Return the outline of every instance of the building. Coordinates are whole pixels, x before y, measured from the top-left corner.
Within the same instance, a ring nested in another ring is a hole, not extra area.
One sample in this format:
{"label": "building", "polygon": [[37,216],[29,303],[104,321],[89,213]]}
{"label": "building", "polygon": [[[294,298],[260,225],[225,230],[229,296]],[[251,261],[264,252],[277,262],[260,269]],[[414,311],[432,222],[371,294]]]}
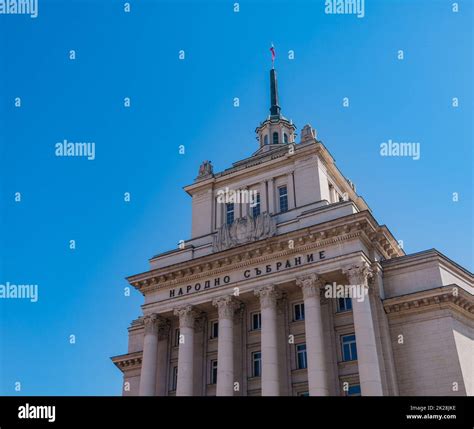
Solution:
{"label": "building", "polygon": [[474,395],[473,345],[474,307],[472,274],[434,249],[407,256],[387,227],[376,222],[363,198],[358,195],[354,185],[343,176],[310,125],[304,127],[297,143],[294,124],[282,115],[279,104],[276,71],[270,71],[271,100],[270,115],[256,129],[260,147],[253,155],[216,174],[210,162],[204,162],[195,181],[184,189],[192,198],[192,237],[178,248],[151,258],[149,271],[129,277],[128,282],[144,295],[143,316],[133,321],[129,329],[129,353],[111,358],[124,375],[123,395],[337,395]]}

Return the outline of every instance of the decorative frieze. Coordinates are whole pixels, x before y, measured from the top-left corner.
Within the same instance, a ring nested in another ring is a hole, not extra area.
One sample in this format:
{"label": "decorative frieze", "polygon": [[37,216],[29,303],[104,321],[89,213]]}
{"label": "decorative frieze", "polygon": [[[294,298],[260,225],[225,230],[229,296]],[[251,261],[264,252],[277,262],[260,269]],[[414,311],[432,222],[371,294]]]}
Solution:
{"label": "decorative frieze", "polygon": [[113,357],[112,360],[115,365],[122,371],[127,371],[140,368],[142,364],[142,351],[130,353]]}
{"label": "decorative frieze", "polygon": [[[190,282],[202,283],[200,279],[219,276],[231,270],[247,267],[253,264],[263,264],[268,263],[278,258],[290,257],[297,254],[313,252],[356,238],[366,239],[367,244],[381,243],[384,239],[385,246],[390,245],[392,250],[392,256],[403,256],[403,251],[399,249],[398,244],[386,239],[384,229],[376,224],[365,212],[354,215],[354,219],[343,224],[322,229],[320,225],[305,230],[303,235],[298,231],[265,239],[250,244],[243,249],[233,249],[213,254],[206,256],[204,260],[197,262],[190,260],[177,264],[171,272],[166,272],[167,268],[161,268],[129,278],[130,283],[143,294],[180,284],[185,279]],[[381,246],[376,246],[385,259],[392,257]],[[154,283],[149,282],[152,278],[156,279]],[[287,245],[290,241],[295,245],[292,246]]]}
{"label": "decorative frieze", "polygon": [[470,294],[463,289],[456,286],[445,286],[440,288],[424,291],[387,299],[383,300],[383,304],[386,314],[402,315],[408,312],[416,312],[430,309],[434,306],[439,308],[444,307],[450,307],[470,316],[474,315],[474,296]]}

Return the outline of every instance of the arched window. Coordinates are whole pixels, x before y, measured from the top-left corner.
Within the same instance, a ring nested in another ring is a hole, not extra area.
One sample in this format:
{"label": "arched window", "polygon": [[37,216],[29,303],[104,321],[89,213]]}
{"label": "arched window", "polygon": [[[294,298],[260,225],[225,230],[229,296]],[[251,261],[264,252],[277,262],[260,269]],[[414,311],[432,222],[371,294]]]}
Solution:
{"label": "arched window", "polygon": [[264,138],[264,145],[268,145],[268,135],[265,135]]}
{"label": "arched window", "polygon": [[288,143],[288,136],[285,132],[284,135],[284,143]]}
{"label": "arched window", "polygon": [[278,134],[279,133],[275,132],[273,134],[273,144],[278,144]]}

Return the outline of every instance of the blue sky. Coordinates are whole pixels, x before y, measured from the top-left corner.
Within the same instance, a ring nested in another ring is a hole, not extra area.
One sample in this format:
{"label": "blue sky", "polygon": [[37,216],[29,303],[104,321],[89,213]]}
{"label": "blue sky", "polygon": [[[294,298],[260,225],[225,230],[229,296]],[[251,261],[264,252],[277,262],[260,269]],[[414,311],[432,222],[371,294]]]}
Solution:
{"label": "blue sky", "polygon": [[[450,0],[366,0],[363,20],[351,15],[325,15],[323,1],[240,1],[240,13],[233,13],[233,1],[131,1],[131,13],[123,13],[123,1],[39,0],[39,18],[0,15],[0,215],[0,282],[39,284],[39,301],[0,300],[0,395],[118,395],[121,391],[121,376],[108,357],[127,352],[127,325],[140,314],[141,295],[124,296],[125,277],[148,269],[147,258],[177,246],[179,240],[190,238],[191,201],[181,188],[193,181],[202,160],[211,159],[217,172],[257,150],[254,129],[269,113],[270,42],[275,43],[282,112],[300,128],[310,122],[344,174],[354,182],[380,224],[386,224],[409,253],[434,247],[472,271],[473,265],[472,219],[473,67],[472,2],[459,0],[460,11],[453,14]],[[96,160],[54,157],[54,145],[62,140],[96,142]],[[380,157],[380,144],[386,140],[420,142],[421,159]],[[123,108],[123,97],[131,97],[131,108]],[[131,192],[131,202],[124,203],[123,193]],[[342,107],[342,98],[349,97],[350,108]],[[240,108],[233,107],[233,97],[240,97]],[[452,97],[459,97],[459,107],[452,108]],[[180,49],[186,51],[184,62],[177,57]],[[76,60],[69,60],[69,50],[76,50]],[[289,61],[287,51],[294,50],[296,59]],[[21,108],[14,107],[15,97],[21,97]],[[404,61],[396,58],[399,49],[404,50]],[[15,192],[21,192],[22,201],[14,202]],[[69,249],[69,240],[76,240],[76,250]],[[178,145],[185,145],[185,155],[179,154]],[[21,392],[15,392],[15,382],[21,382]],[[69,335],[76,335],[76,344],[70,344]],[[459,193],[459,202],[453,202],[453,192]]]}

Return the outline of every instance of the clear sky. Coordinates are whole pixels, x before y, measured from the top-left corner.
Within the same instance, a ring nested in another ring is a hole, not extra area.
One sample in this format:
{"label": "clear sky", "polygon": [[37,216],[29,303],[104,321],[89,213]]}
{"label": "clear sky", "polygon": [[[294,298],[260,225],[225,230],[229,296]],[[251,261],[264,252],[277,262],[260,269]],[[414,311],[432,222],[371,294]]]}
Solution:
{"label": "clear sky", "polygon": [[[118,395],[121,391],[121,374],[108,358],[127,352],[127,326],[140,314],[141,294],[124,295],[125,277],[147,270],[149,257],[177,246],[179,240],[190,238],[191,201],[181,188],[194,180],[201,160],[210,159],[217,172],[257,150],[254,128],[268,115],[269,93],[270,43],[275,44],[282,113],[301,129],[307,122],[313,125],[342,172],[354,182],[380,224],[386,224],[408,253],[434,248],[473,271],[472,189],[473,145],[473,2],[459,1],[459,12],[452,13],[452,0],[365,0],[365,17],[324,14],[324,1],[240,1],[240,12],[234,13],[233,1],[131,1],[131,13],[123,12],[123,0],[39,0],[39,17],[0,15],[0,221],[0,283],[38,284],[39,301],[0,299],[0,395]],[[380,144],[391,139],[397,142],[420,142],[421,158],[380,157]],[[56,142],[96,142],[95,159],[55,157]],[[131,108],[124,108],[124,97],[131,97]],[[452,97],[459,97],[459,108],[452,107]],[[124,202],[124,192],[131,192],[131,202]],[[69,51],[76,51],[76,60],[69,60]],[[349,108],[343,107],[343,97],[349,97]],[[234,96],[240,99],[240,107],[233,107]],[[178,59],[179,50],[185,50],[185,60]],[[70,240],[76,240],[76,250],[69,249]],[[15,107],[15,97],[21,97],[21,107]],[[21,202],[15,202],[15,192],[21,192]],[[288,50],[294,50],[295,59],[288,59]],[[404,60],[397,59],[399,49],[404,51]],[[179,145],[185,145],[185,155],[179,154]],[[21,392],[15,391],[15,382],[21,382]],[[453,192],[459,193],[459,201],[453,202]]]}

